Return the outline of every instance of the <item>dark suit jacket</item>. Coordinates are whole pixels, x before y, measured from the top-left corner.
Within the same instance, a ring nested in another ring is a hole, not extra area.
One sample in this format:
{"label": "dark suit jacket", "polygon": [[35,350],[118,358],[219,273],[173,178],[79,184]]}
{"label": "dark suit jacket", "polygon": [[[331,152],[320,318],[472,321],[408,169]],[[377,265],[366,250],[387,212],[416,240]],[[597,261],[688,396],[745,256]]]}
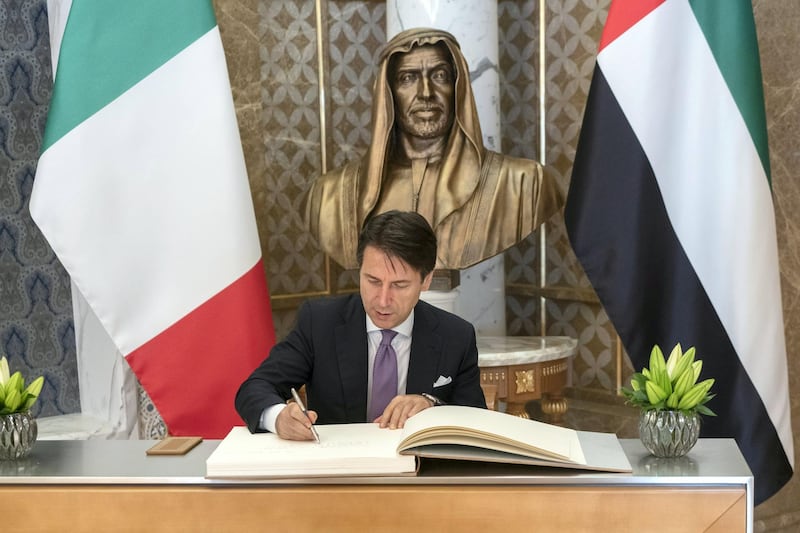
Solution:
{"label": "dark suit jacket", "polygon": [[[265,408],[291,398],[290,388],[306,385],[307,407],[317,412],[319,424],[367,422],[368,344],[366,330],[366,314],[359,294],[331,298],[309,301],[301,305],[295,327],[283,341],[275,345],[269,355],[240,387],[235,400],[236,409],[252,433],[257,431],[260,417]],[[481,387],[474,327],[466,321],[420,300],[416,305],[407,381],[407,394],[430,393],[449,404],[486,407]],[[449,384],[434,389],[433,384],[441,376],[453,379]]]}

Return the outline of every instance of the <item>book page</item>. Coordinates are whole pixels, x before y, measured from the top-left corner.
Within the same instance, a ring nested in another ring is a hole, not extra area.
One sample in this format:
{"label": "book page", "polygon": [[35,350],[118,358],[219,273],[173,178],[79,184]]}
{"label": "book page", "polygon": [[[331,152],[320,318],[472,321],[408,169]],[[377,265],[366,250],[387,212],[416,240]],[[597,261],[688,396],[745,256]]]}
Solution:
{"label": "book page", "polygon": [[585,460],[576,431],[570,429],[521,418],[505,413],[472,407],[454,406],[442,406],[424,410],[411,418],[405,424],[404,437],[399,446],[400,450],[431,444],[452,444],[469,445],[539,458],[585,464]]}
{"label": "book page", "polygon": [[284,440],[271,433],[251,434],[246,427],[235,427],[207,459],[207,477],[274,477],[298,476],[396,474],[416,471],[416,463],[413,457],[400,456],[397,452],[397,445],[402,436],[401,430],[382,429],[376,424],[316,425],[321,442]]}

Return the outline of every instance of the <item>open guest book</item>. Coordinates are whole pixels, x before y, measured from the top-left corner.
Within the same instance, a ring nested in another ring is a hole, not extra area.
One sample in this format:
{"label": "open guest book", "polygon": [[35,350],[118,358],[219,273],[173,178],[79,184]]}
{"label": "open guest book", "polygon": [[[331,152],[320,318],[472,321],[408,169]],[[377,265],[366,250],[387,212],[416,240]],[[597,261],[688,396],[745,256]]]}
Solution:
{"label": "open guest book", "polygon": [[283,440],[270,433],[251,434],[246,427],[234,427],[207,459],[207,478],[256,478],[330,476],[413,475],[418,469],[419,457],[521,464],[613,472],[631,472],[631,467],[615,434],[577,431],[481,408],[458,406],[440,406],[427,409],[410,418],[403,429],[382,429],[375,423],[322,425],[316,426],[321,442]]}

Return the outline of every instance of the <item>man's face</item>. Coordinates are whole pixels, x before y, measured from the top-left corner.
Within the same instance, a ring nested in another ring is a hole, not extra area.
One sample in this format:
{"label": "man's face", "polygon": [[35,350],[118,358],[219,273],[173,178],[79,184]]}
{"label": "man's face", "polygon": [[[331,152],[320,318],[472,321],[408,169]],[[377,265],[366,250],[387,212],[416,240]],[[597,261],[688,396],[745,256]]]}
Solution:
{"label": "man's face", "polygon": [[390,258],[381,250],[372,246],[367,246],[364,251],[360,273],[360,292],[366,312],[375,325],[383,329],[394,328],[406,319],[418,301],[421,292],[428,289],[433,274],[429,273],[423,281],[419,272],[397,257]]}
{"label": "man's face", "polygon": [[397,55],[390,83],[394,98],[396,117],[401,129],[410,135],[427,139],[441,137],[447,135],[454,118],[454,85],[455,75],[450,61],[449,51],[442,45],[422,45],[412,48],[408,53]]}

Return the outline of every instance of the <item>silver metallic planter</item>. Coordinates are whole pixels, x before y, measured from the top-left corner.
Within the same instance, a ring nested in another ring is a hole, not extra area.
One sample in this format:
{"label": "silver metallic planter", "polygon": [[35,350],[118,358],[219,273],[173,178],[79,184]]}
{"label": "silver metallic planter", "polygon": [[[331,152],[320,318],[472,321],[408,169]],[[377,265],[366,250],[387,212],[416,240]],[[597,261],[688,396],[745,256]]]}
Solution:
{"label": "silver metallic planter", "polygon": [[647,450],[657,457],[680,457],[686,455],[698,441],[700,427],[700,416],[695,412],[688,414],[680,411],[664,410],[646,410],[640,412],[639,427],[640,440]]}
{"label": "silver metallic planter", "polygon": [[28,412],[3,415],[0,415],[0,460],[12,460],[26,457],[30,452],[37,438],[38,432],[37,420]]}

